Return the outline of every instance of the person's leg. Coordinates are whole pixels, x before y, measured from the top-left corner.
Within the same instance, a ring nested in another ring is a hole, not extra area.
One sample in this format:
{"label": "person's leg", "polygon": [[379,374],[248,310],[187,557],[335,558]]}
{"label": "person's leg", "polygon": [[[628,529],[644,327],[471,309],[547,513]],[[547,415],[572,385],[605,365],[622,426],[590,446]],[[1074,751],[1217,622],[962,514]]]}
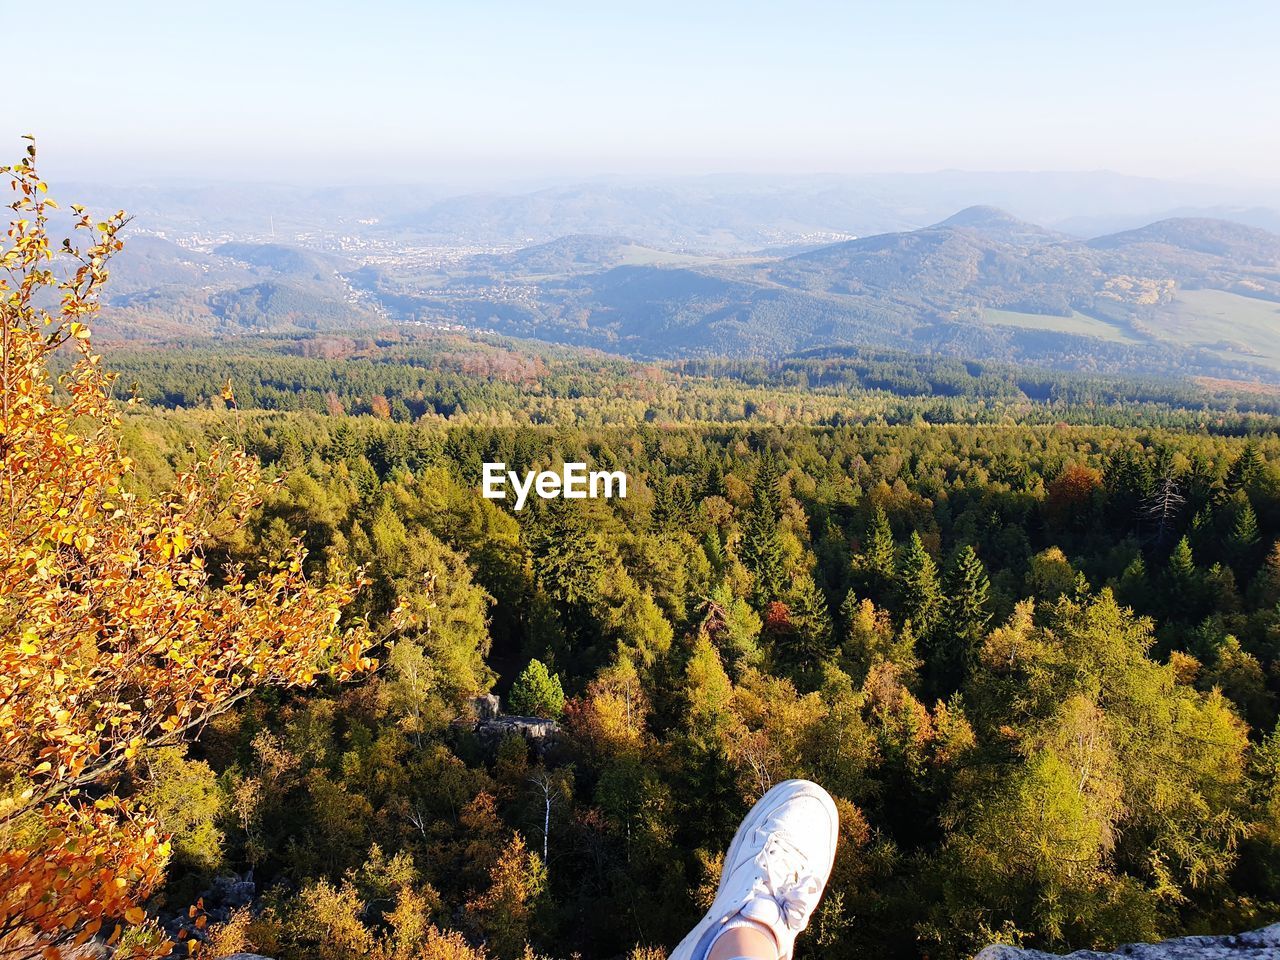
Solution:
{"label": "person's leg", "polygon": [[707,956],[707,960],[777,960],[780,954],[780,949],[774,934],[765,925],[745,920],[740,923],[727,928],[716,937]]}
{"label": "person's leg", "polygon": [[833,863],[838,831],[838,815],[832,799],[819,785],[799,779],[776,785],[762,797],[743,820],[726,855],[716,899],[708,913],[674,950],[669,960],[790,960],[797,935],[804,930],[823,893]]}

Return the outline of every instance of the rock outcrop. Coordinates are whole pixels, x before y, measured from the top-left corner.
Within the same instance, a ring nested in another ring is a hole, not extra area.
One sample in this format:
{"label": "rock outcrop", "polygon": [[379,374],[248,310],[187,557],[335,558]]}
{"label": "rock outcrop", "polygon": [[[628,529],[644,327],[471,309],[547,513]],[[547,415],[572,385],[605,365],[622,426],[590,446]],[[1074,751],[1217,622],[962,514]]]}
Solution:
{"label": "rock outcrop", "polygon": [[523,737],[533,750],[541,756],[554,743],[559,733],[559,725],[554,721],[536,717],[508,715],[501,712],[500,699],[495,695],[490,694],[473,699],[472,706],[475,720],[456,720],[452,725],[455,730],[471,730],[486,749],[493,749],[507,737],[514,734]]}
{"label": "rock outcrop", "polygon": [[1118,947],[1114,952],[1078,951],[1064,956],[1035,950],[1028,950],[1002,945],[989,946],[980,952],[974,960],[1112,960],[1119,957],[1128,960],[1280,960],[1280,923],[1246,933],[1218,936],[1194,936],[1173,939],[1154,944],[1129,944]]}
{"label": "rock outcrop", "polygon": [[478,721],[473,727],[477,735],[486,745],[494,745],[512,734],[520,735],[536,749],[541,750],[559,733],[559,727],[556,722],[542,718],[506,715],[487,720]]}

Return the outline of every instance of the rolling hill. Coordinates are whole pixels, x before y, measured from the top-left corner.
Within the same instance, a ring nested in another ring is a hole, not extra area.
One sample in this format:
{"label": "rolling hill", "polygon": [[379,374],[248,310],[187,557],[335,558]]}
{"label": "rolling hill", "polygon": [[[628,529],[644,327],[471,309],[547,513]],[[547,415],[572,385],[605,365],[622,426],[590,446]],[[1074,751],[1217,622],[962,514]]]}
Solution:
{"label": "rolling hill", "polygon": [[127,339],[179,336],[184,334],[231,335],[247,332],[360,328],[378,322],[380,315],[371,303],[361,301],[346,275],[356,265],[328,254],[277,244],[223,243],[206,252],[190,249],[156,236],[142,235],[129,238],[121,254],[111,263],[111,279],[100,325],[106,335]]}
{"label": "rolling hill", "polygon": [[[616,241],[573,239],[572,248],[613,251],[594,272],[583,261],[550,263],[547,244],[520,253],[539,256],[540,275],[517,309],[491,310],[475,300],[444,295],[418,303],[420,317],[453,317],[471,325],[648,356],[697,354],[776,355],[831,344],[887,345],[1071,366],[1168,372],[1209,369],[1235,376],[1280,376],[1280,324],[1271,322],[1272,301],[1280,302],[1280,238],[1256,228],[1204,218],[1177,219],[1085,242],[990,207],[972,207],[924,229],[873,235],[784,256],[739,260],[607,265],[618,258]],[[1232,314],[1242,319],[1227,332],[1223,328]],[[528,263],[517,253],[508,263]]]}
{"label": "rolling hill", "polygon": [[280,244],[224,243],[203,254],[148,237],[119,266],[120,286],[107,317],[126,336],[194,327],[205,333],[359,328],[390,320],[455,325],[600,348],[643,358],[704,355],[777,356],[824,346],[874,346],[1070,367],[1280,380],[1280,237],[1255,227],[1209,218],[1174,218],[1084,241],[988,206],[969,207],[922,229],[877,234],[794,252],[720,258],[665,250],[621,235],[574,234],[504,253],[472,255],[416,269],[410,261],[393,268]]}

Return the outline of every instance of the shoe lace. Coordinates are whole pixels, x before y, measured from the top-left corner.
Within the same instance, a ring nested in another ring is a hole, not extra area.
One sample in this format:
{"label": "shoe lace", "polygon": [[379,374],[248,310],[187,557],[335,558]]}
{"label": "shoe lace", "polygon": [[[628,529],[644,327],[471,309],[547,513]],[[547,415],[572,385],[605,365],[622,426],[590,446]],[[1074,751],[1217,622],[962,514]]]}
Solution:
{"label": "shoe lace", "polygon": [[777,903],[784,923],[792,930],[799,931],[806,925],[809,914],[820,896],[822,885],[817,876],[810,870],[808,859],[798,846],[784,833],[774,831],[765,835],[760,852],[754,859],[763,872],[756,886]]}

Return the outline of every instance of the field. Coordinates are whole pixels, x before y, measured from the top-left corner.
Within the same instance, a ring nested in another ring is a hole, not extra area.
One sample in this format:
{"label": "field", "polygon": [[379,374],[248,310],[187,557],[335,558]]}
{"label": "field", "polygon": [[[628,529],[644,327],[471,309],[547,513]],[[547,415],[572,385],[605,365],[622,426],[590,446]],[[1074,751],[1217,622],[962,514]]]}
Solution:
{"label": "field", "polygon": [[985,321],[993,325],[1017,327],[1095,337],[1116,343],[1132,343],[1137,342],[1116,326],[1076,311],[1070,317],[992,309],[984,309],[983,316]]}
{"label": "field", "polygon": [[1157,320],[1159,336],[1182,345],[1206,347],[1225,357],[1264,363],[1274,368],[1280,368],[1280,341],[1276,336],[1280,323],[1280,304],[1219,290],[1180,290],[1177,299],[1167,313],[1161,314]]}

